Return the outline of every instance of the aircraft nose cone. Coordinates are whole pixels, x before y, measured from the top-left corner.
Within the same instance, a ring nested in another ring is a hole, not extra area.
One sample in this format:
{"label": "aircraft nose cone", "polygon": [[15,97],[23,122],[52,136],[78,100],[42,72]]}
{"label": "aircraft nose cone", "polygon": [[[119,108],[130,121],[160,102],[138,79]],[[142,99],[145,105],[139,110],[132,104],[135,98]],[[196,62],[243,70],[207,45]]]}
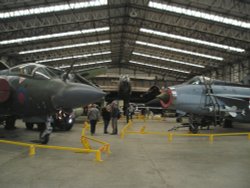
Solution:
{"label": "aircraft nose cone", "polygon": [[156,98],[152,100],[147,103],[146,102],[146,106],[151,107],[159,107],[168,108],[172,102],[172,99],[170,91],[169,91],[162,93],[156,97]]}
{"label": "aircraft nose cone", "polygon": [[98,102],[101,98],[105,96],[105,93],[99,89],[88,85],[82,84],[73,84],[69,86],[58,92],[56,96],[54,96],[53,101],[55,108],[61,107],[66,108],[74,108],[82,106],[85,106],[92,103]]}
{"label": "aircraft nose cone", "polygon": [[160,99],[158,98],[156,98],[146,103],[145,105],[149,107],[161,107]]}

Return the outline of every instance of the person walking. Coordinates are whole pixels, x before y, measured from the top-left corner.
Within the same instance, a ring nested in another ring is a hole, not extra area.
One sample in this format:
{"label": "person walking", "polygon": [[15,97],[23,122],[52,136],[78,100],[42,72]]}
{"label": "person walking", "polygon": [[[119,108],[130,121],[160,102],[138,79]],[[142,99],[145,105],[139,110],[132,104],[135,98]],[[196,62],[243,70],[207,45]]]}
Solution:
{"label": "person walking", "polygon": [[88,112],[88,119],[90,123],[90,130],[92,137],[95,133],[96,127],[97,121],[98,121],[100,117],[100,113],[98,109],[97,109],[95,104],[92,104]]}
{"label": "person walking", "polygon": [[108,128],[111,117],[111,107],[112,106],[108,105],[107,106],[102,108],[102,112],[101,114],[103,119],[104,125],[104,134],[108,134]]}
{"label": "person walking", "polygon": [[112,128],[113,130],[111,134],[114,135],[118,134],[118,125],[117,127],[118,122],[118,118],[120,115],[120,110],[119,110],[117,101],[113,101],[111,105],[111,116]]}

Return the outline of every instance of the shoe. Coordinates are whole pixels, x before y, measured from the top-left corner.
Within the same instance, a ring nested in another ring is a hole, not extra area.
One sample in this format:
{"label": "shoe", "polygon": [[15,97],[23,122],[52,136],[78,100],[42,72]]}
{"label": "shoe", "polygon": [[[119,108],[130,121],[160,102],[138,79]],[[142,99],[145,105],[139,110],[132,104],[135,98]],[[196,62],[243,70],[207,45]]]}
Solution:
{"label": "shoe", "polygon": [[117,135],[117,133],[111,133],[111,135]]}
{"label": "shoe", "polygon": [[105,131],[104,134],[108,134],[110,132]]}

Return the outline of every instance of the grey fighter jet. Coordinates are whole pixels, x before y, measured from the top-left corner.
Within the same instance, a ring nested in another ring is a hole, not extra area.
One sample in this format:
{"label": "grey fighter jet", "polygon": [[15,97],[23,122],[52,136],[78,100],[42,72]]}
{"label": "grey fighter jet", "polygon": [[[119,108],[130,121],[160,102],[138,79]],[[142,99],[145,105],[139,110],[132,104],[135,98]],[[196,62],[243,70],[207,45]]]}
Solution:
{"label": "grey fighter jet", "polygon": [[97,88],[92,86],[80,83],[73,83],[64,78],[64,80],[58,76],[46,66],[37,64],[24,64],[0,72],[0,121],[5,123],[5,128],[10,129],[14,127],[15,121],[17,118],[24,119],[33,118],[42,123],[44,128],[40,135],[40,142],[44,144],[48,142],[50,133],[53,131],[50,124],[51,120],[51,115],[55,113],[59,109],[71,109],[99,101],[105,94],[104,92]]}
{"label": "grey fighter jet", "polygon": [[155,99],[147,103],[148,106],[161,106],[165,108],[175,109],[183,114],[189,114],[189,128],[191,132],[196,133],[198,132],[199,127],[203,127],[212,125],[218,125],[231,126],[232,121],[239,122],[250,123],[250,87],[242,84],[236,84],[218,80],[214,80],[206,77],[201,76],[197,76],[192,79],[180,85],[170,87]]}

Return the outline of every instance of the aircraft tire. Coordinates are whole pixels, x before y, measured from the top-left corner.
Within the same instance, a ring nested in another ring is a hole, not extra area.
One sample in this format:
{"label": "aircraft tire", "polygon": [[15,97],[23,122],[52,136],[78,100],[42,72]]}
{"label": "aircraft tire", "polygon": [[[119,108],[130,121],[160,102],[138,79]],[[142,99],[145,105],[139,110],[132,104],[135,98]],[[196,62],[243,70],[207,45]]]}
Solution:
{"label": "aircraft tire", "polygon": [[41,137],[41,136],[43,132],[40,132],[39,139],[41,144],[47,144],[49,141],[49,136],[51,135],[47,134],[43,137]]}
{"label": "aircraft tire", "polygon": [[28,130],[32,130],[34,125],[33,123],[25,123],[27,131]]}
{"label": "aircraft tire", "polygon": [[192,127],[190,124],[189,129],[189,131],[194,134],[197,134],[198,132],[198,125],[194,124]]}
{"label": "aircraft tire", "polygon": [[64,130],[66,131],[70,131],[72,129],[73,125],[73,123],[69,124],[69,123],[65,125]]}
{"label": "aircraft tire", "polygon": [[42,131],[45,130],[46,125],[44,124],[46,123],[38,123],[37,125],[38,131]]}
{"label": "aircraft tire", "polygon": [[232,123],[232,121],[228,119],[225,119],[223,124],[223,128],[233,128]]}
{"label": "aircraft tire", "polygon": [[176,120],[177,123],[182,123],[183,122],[182,117],[177,117]]}
{"label": "aircraft tire", "polygon": [[5,129],[8,130],[12,130],[16,129],[15,124],[16,119],[12,117],[8,117],[6,120],[5,125]]}

